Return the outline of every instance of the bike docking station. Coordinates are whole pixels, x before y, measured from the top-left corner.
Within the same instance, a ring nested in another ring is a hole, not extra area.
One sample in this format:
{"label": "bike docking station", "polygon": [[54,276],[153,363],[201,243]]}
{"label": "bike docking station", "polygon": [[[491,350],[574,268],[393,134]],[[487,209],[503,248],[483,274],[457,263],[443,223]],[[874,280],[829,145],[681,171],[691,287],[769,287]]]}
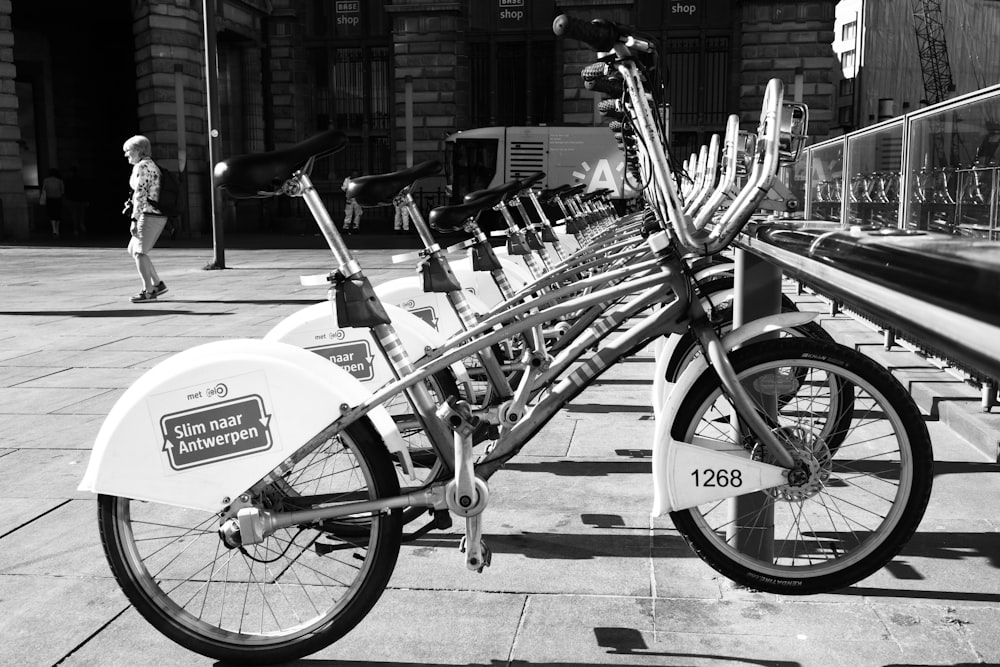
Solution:
{"label": "bike docking station", "polygon": [[[957,382],[979,390],[980,415],[959,406],[971,403],[964,392],[948,405],[926,404],[924,409],[936,414],[942,406],[941,415],[988,457],[1000,460],[996,438],[990,436],[1000,425],[995,415],[1000,377],[1000,230],[996,201],[999,190],[995,136],[986,130],[988,117],[1000,108],[1000,86],[989,87],[804,149],[804,179],[794,185],[806,198],[802,219],[781,217],[749,227],[738,243],[739,250],[808,288],[829,301],[831,315],[845,309],[883,334],[883,350],[905,348],[930,361]],[[966,146],[968,164],[948,162],[961,152],[936,150],[938,144]],[[958,128],[941,120],[960,113],[966,122]]]}

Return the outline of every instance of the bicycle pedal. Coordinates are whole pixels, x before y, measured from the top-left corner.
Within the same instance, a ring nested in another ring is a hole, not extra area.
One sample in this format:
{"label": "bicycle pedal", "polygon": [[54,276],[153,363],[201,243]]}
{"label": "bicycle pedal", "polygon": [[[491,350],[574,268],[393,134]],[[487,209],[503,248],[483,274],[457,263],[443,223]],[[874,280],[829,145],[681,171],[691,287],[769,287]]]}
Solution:
{"label": "bicycle pedal", "polygon": [[[491,565],[492,557],[492,552],[484,540],[480,540],[479,559],[471,563],[467,557],[467,564],[468,568],[478,573],[482,573],[483,569]],[[463,536],[460,541],[459,547],[460,553],[466,553],[467,541],[467,536]]]}

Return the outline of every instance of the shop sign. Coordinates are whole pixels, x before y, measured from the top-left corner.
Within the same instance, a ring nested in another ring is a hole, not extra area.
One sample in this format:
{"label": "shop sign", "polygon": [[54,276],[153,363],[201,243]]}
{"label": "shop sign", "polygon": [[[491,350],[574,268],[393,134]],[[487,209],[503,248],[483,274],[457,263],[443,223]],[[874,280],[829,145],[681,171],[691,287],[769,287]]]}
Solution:
{"label": "shop sign", "polygon": [[335,15],[336,33],[339,35],[357,35],[363,31],[362,28],[361,0],[336,0],[335,5]]}
{"label": "shop sign", "polygon": [[497,9],[498,13],[497,26],[500,29],[525,29],[528,24],[528,13],[525,0],[497,0]]}
{"label": "shop sign", "polygon": [[700,24],[702,16],[702,6],[705,0],[669,0],[668,6],[664,8],[666,16],[664,18],[664,24],[669,26],[676,25],[695,25]]}

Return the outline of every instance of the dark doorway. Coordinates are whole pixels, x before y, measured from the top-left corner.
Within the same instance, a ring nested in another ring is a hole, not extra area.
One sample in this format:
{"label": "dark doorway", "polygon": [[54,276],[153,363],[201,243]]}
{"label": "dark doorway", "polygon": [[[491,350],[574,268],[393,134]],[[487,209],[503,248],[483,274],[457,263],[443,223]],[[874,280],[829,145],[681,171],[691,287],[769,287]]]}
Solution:
{"label": "dark doorway", "polygon": [[136,81],[131,3],[90,3],[55,0],[36,0],[13,3],[14,58],[19,107],[20,145],[30,216],[37,211],[38,183],[54,167],[64,174],[76,167],[89,203],[86,215],[89,233],[104,235],[119,231],[126,237],[128,227],[120,212],[128,193],[129,166],[122,154],[122,142],[138,132]]}

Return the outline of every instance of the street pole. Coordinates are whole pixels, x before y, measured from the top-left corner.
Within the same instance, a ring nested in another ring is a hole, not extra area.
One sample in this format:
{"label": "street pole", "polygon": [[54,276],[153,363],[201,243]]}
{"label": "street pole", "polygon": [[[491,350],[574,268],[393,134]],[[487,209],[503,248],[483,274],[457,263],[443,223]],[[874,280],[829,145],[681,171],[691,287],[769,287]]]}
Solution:
{"label": "street pole", "polygon": [[214,185],[214,166],[221,155],[221,148],[218,91],[217,56],[215,21],[215,0],[202,0],[204,28],[204,42],[206,77],[206,97],[208,108],[208,130],[209,134],[208,169],[210,188],[210,215],[212,222],[214,257],[213,262],[203,267],[208,270],[225,269],[224,232],[223,222],[221,214],[222,210],[221,194]]}
{"label": "street pole", "polygon": [[405,136],[406,168],[413,167],[414,151],[414,121],[413,98],[413,81],[412,76],[406,75],[404,81],[404,99],[405,121]]}

